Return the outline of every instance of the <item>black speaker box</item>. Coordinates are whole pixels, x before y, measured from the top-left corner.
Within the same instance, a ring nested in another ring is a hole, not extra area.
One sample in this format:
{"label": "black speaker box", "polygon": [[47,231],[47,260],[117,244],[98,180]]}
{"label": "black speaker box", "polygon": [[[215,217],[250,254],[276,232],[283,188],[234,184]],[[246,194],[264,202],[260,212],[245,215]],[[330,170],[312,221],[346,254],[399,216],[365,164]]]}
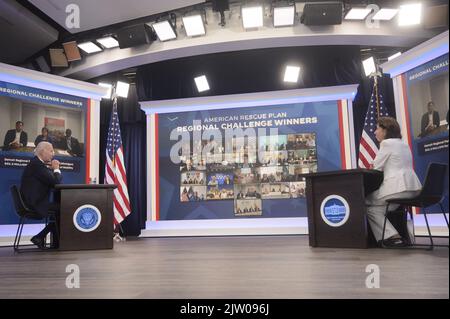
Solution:
{"label": "black speaker box", "polygon": [[342,2],[316,2],[314,3],[306,3],[304,7],[303,13],[301,17],[301,22],[306,25],[313,25],[311,26],[320,25],[336,25],[342,23],[342,15],[343,7]]}
{"label": "black speaker box", "polygon": [[221,12],[229,10],[229,0],[212,0],[212,8],[214,12]]}
{"label": "black speaker box", "polygon": [[119,47],[122,49],[146,44],[150,44],[153,40],[152,32],[150,27],[146,24],[135,25],[126,27],[121,29],[117,32],[117,39],[119,43]]}

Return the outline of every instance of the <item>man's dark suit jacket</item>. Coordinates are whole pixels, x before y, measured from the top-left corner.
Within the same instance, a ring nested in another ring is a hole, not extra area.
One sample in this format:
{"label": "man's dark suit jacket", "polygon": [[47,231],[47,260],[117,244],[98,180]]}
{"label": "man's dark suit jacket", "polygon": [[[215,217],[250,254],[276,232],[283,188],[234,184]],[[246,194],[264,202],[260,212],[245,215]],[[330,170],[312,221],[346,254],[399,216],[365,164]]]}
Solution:
{"label": "man's dark suit jacket", "polygon": [[25,169],[22,176],[20,189],[25,203],[29,208],[38,212],[41,216],[46,217],[48,213],[50,203],[49,201],[49,197],[51,190],[55,185],[60,183],[62,179],[61,173],[55,173],[50,169],[37,157],[33,157]]}
{"label": "man's dark suit jacket", "polygon": [[[72,137],[70,137],[71,141],[71,152],[68,153],[72,153],[70,154],[77,156],[81,156],[82,154],[81,147],[78,140],[76,138]],[[67,140],[65,136],[61,142],[61,144],[60,148],[64,150],[68,150]]]}
{"label": "man's dark suit jacket", "polygon": [[[8,130],[5,136],[4,141],[4,150],[9,150],[10,148],[9,144],[14,141],[14,140],[16,136],[16,130],[14,129],[10,129],[12,130]],[[20,143],[24,146],[26,146],[28,141],[27,134],[26,132],[22,131],[21,134],[20,139]]]}
{"label": "man's dark suit jacket", "polygon": [[[421,125],[421,133],[422,135],[427,131],[425,130],[429,123],[428,112],[422,116]],[[440,119],[439,114],[437,111],[433,111],[433,124],[437,127],[441,126],[440,125]]]}

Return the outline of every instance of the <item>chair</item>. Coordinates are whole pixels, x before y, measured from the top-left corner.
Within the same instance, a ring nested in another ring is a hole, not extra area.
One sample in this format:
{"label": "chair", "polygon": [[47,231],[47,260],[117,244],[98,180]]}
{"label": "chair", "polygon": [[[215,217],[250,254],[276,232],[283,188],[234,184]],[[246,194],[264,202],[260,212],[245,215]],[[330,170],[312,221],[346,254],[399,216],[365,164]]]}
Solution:
{"label": "chair", "polygon": [[427,225],[428,235],[430,241],[430,245],[421,245],[417,244],[409,246],[427,246],[430,251],[436,246],[434,245],[427,216],[426,208],[439,203],[442,215],[443,214],[448,227],[449,227],[449,223],[445,213],[441,202],[444,196],[445,179],[447,176],[447,164],[435,163],[430,163],[428,167],[424,183],[419,195],[413,198],[395,198],[387,200],[388,204],[386,208],[382,239],[382,244],[384,240],[386,222],[389,214],[394,213],[389,211],[389,204],[398,204],[406,208],[410,215],[412,222],[413,220],[413,216],[411,207],[420,207],[424,216]]}
{"label": "chair", "polygon": [[49,216],[44,218],[39,214],[37,212],[30,209],[26,206],[23,200],[20,192],[17,186],[13,185],[10,189],[16,212],[20,219],[17,230],[15,238],[13,247],[15,252],[34,251],[44,251],[41,249],[32,248],[24,249],[20,249],[20,241],[24,224],[26,220],[45,220],[46,225],[50,222],[55,223],[56,229],[58,234],[58,226],[57,228],[55,213],[53,212],[49,212]]}

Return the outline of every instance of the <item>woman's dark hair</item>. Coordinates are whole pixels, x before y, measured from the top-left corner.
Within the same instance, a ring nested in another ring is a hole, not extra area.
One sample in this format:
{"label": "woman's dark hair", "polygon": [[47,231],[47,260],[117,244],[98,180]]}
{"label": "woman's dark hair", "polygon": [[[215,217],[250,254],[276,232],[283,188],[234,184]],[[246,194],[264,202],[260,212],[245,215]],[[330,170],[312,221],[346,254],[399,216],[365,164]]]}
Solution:
{"label": "woman's dark hair", "polygon": [[386,130],[386,134],[385,139],[394,138],[402,138],[399,124],[396,120],[395,118],[389,117],[380,117],[377,122],[378,126]]}

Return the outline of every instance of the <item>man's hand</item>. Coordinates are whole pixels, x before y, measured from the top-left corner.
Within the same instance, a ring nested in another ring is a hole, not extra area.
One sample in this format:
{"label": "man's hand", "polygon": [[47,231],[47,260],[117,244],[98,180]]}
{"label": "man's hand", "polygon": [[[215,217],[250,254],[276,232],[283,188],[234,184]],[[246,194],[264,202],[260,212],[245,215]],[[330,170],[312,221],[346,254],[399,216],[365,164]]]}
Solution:
{"label": "man's hand", "polygon": [[11,144],[10,142],[10,147],[13,148],[19,148],[21,145],[20,144],[16,142],[12,142]]}
{"label": "man's hand", "polygon": [[426,131],[430,131],[436,128],[436,125],[432,124],[429,124],[425,129]]}
{"label": "man's hand", "polygon": [[51,163],[51,167],[53,170],[61,168],[60,167],[60,162],[57,160],[52,160]]}

